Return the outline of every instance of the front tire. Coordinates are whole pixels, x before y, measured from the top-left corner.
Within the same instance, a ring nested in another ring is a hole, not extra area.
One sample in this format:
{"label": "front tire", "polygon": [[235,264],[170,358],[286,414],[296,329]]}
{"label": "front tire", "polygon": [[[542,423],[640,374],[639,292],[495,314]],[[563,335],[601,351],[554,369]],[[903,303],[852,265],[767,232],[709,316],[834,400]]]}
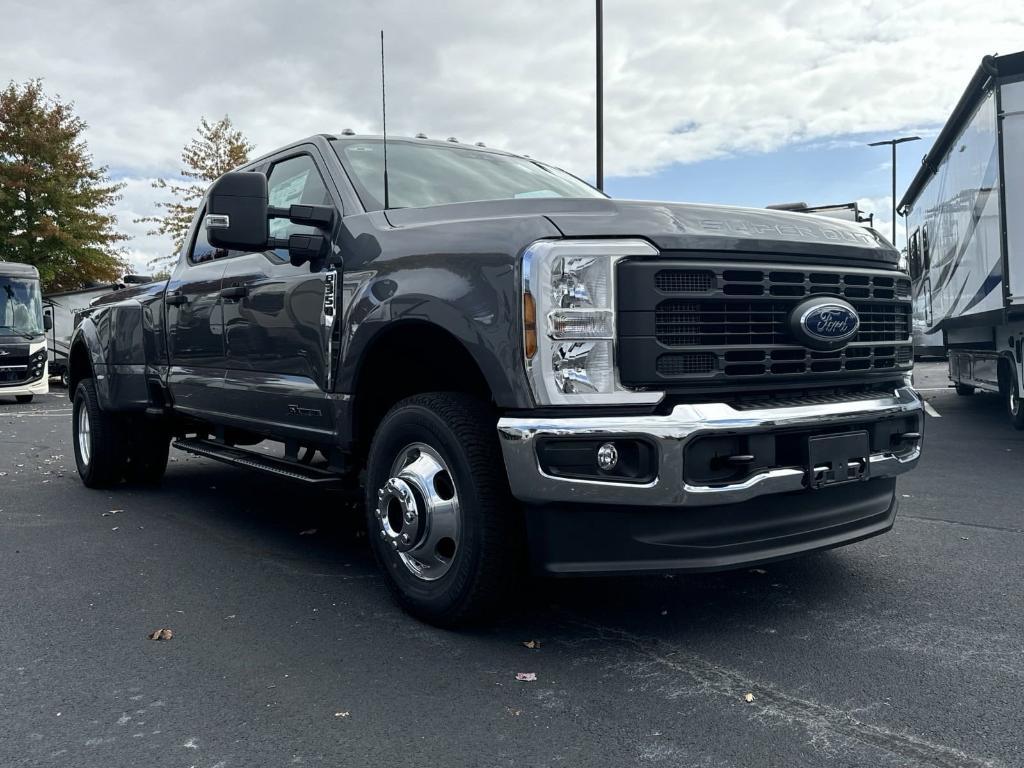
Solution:
{"label": "front tire", "polygon": [[28,395],[19,395],[15,396],[16,402],[20,404],[28,404],[32,402],[35,396],[29,393]]}
{"label": "front tire", "polygon": [[495,429],[495,413],[476,397],[458,393],[431,393],[411,397],[396,404],[385,417],[373,438],[367,468],[366,509],[371,545],[392,595],[405,610],[424,621],[441,626],[464,624],[498,609],[517,581],[524,557],[523,522],[510,492]]}
{"label": "front tire", "polygon": [[73,404],[73,442],[76,462],[79,474],[84,484],[90,488],[108,488],[118,483],[121,479],[125,464],[124,435],[120,416],[100,409],[94,382],[90,379],[84,379],[77,384]]}
{"label": "front tire", "polygon": [[957,395],[962,396],[972,396],[975,392],[975,387],[973,386],[960,383],[955,383],[955,391]]}

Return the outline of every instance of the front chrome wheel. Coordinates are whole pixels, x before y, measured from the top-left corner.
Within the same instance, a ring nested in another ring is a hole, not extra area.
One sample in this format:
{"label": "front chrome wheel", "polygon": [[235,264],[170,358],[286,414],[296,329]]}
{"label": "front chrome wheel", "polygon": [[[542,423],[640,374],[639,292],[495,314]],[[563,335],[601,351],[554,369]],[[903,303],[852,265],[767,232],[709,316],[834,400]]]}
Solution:
{"label": "front chrome wheel", "polygon": [[88,466],[91,456],[91,433],[90,422],[87,408],[83,406],[79,409],[78,418],[78,433],[77,437],[80,457],[83,464]]}
{"label": "front chrome wheel", "polygon": [[451,568],[458,550],[461,528],[461,513],[459,499],[450,468],[438,452],[426,444],[418,442],[403,447],[392,464],[389,478],[378,491],[375,516],[379,526],[379,536],[413,575],[424,581],[434,581],[443,577]]}

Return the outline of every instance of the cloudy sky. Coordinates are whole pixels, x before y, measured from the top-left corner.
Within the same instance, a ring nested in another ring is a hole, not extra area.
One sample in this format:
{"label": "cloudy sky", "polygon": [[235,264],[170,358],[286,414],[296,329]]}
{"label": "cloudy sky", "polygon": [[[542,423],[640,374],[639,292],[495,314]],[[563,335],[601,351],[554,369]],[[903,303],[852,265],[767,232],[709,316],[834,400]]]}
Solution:
{"label": "cloudy sky", "polygon": [[[475,0],[334,0],[155,2],[144,0],[0,0],[0,80],[42,77],[47,91],[73,101],[89,126],[87,138],[94,157],[127,185],[117,213],[137,266],[170,248],[131,219],[153,212],[152,178],[177,174],[179,155],[201,116],[229,115],[262,152],[315,132],[380,132],[378,30],[387,35],[389,130],[477,141],[542,158],[585,177],[594,177],[593,0]],[[888,232],[891,180],[888,150],[864,148],[865,142],[909,132],[926,139],[900,149],[900,194],[984,54],[1013,52],[1024,46],[1024,2],[996,0],[977,5],[959,0],[863,1],[605,0],[606,187],[612,196],[752,205],[797,201],[819,204],[855,201],[876,212],[876,225]]]}

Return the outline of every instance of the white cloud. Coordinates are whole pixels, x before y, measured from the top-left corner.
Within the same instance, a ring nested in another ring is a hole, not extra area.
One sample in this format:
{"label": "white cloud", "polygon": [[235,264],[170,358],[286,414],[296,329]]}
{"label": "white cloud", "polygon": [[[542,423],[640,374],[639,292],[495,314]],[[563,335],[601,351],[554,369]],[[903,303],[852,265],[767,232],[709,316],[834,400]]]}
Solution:
{"label": "white cloud", "polygon": [[[15,80],[44,76],[47,89],[76,101],[78,111],[90,124],[88,139],[98,161],[133,180],[119,212],[139,214],[153,210],[145,179],[177,171],[180,150],[201,116],[229,114],[262,151],[318,131],[379,131],[379,28],[387,29],[389,126],[395,133],[459,137],[532,154],[588,177],[593,169],[593,4],[531,1],[483,4],[466,0],[428,3],[399,0],[376,3],[290,1],[134,3],[7,1],[0,71]],[[955,0],[863,2],[664,0],[610,0],[606,5],[606,170],[609,175],[644,175],[669,165],[738,153],[770,151],[796,141],[837,142],[849,133],[908,130],[943,122],[983,53],[1015,51],[1024,37],[1024,7],[1016,0],[995,0],[979,8]],[[120,218],[136,252],[154,255],[166,250]]]}

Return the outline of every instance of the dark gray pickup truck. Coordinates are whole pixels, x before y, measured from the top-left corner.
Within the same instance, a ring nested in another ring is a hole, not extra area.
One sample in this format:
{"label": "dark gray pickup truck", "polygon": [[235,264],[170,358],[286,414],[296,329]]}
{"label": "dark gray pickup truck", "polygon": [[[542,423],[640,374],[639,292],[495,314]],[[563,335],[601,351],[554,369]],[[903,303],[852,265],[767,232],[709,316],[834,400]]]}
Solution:
{"label": "dark gray pickup truck", "polygon": [[[476,146],[422,139],[388,139],[386,150],[378,137],[319,135],[283,148],[219,179],[206,194],[170,280],[112,294],[86,312],[73,337],[70,359],[75,454],[87,487],[161,480],[170,447],[296,480],[363,489],[371,544],[395,596],[407,610],[431,622],[453,625],[494,609],[528,567],[556,575],[712,570],[746,566],[852,542],[890,530],[896,513],[896,476],[917,464],[922,444],[922,407],[909,382],[912,364],[910,284],[891,245],[871,229],[799,214],[696,205],[615,201],[567,173],[532,159]],[[277,457],[245,448],[267,439],[282,445]]]}

